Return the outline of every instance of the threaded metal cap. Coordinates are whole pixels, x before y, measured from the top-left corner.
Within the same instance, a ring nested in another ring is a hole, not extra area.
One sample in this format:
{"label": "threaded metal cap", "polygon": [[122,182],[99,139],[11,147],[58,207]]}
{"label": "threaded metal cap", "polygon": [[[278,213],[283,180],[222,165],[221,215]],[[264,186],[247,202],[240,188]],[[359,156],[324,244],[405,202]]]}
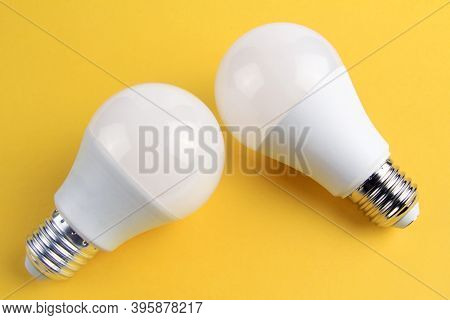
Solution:
{"label": "threaded metal cap", "polygon": [[403,228],[412,223],[419,215],[417,197],[418,199],[417,189],[416,185],[393,165],[389,158],[385,163],[362,184],[350,195],[350,199],[358,205],[363,212],[377,225],[386,227],[391,226],[395,226]]}
{"label": "threaded metal cap", "polygon": [[98,250],[93,245],[80,237],[68,224],[56,209],[50,218],[44,221],[35,232],[27,238],[26,245],[26,266],[30,273],[36,277],[40,273],[41,275],[51,279],[60,280],[72,277],[76,271],[96,254]]}

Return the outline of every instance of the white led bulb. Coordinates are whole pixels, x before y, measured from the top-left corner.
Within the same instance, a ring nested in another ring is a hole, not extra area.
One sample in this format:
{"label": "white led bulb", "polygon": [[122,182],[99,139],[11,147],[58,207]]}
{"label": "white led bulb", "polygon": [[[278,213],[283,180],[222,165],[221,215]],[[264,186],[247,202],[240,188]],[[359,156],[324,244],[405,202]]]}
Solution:
{"label": "white led bulb", "polygon": [[219,125],[210,110],[197,98],[186,91],[171,85],[154,83],[135,86],[121,91],[106,101],[93,117],[86,130],[77,157],[69,174],[55,196],[56,211],[26,242],[27,255],[25,264],[31,274],[56,279],[68,278],[99,250],[112,251],[124,242],[140,233],[185,216],[199,208],[210,196],[220,180],[224,163],[224,144]]}
{"label": "white led bulb", "polygon": [[[223,120],[229,126],[237,126],[242,130],[234,135],[250,148],[261,151],[267,155],[309,175],[336,197],[350,197],[377,225],[404,227],[414,221],[419,214],[416,187],[393,166],[390,160],[389,146],[373,125],[364,110],[341,59],[329,42],[316,32],[300,25],[288,23],[273,23],[253,29],[236,41],[224,56],[219,68],[215,85],[216,101]],[[306,161],[306,166],[289,154],[291,141],[273,141],[270,137],[274,130],[283,132],[291,139],[299,140],[301,133],[306,127],[308,131],[301,151]],[[252,138],[241,134],[244,128],[256,128],[256,135]],[[294,136],[288,135],[291,128],[297,129]]]}

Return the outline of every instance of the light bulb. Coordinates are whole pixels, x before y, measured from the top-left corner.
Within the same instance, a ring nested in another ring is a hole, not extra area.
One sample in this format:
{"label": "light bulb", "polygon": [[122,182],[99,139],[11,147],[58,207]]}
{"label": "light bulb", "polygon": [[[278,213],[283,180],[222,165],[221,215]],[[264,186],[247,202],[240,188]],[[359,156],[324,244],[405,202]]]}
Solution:
{"label": "light bulb", "polygon": [[186,91],[171,85],[153,83],[138,85],[121,91],[105,102],[92,118],[85,132],[80,149],[70,173],[55,195],[56,211],[27,239],[25,266],[32,275],[56,279],[68,279],[99,250],[111,251],[127,240],[145,231],[183,217],[199,208],[210,196],[220,180],[224,163],[224,145],[221,130],[213,114],[199,99]]}
{"label": "light bulb", "polygon": [[[359,205],[375,224],[385,226],[406,227],[419,216],[416,188],[391,162],[388,144],[374,127],[364,110],[339,55],[326,39],[314,31],[302,26],[290,23],[274,23],[258,27],[245,34],[234,43],[225,55],[218,70],[215,86],[216,101],[222,118],[226,125],[238,127],[240,131],[234,130],[233,134],[247,146],[300,171],[310,176],[329,191],[332,195],[344,198],[348,197]],[[305,134],[301,147],[302,157],[292,157],[292,142],[298,141]],[[271,138],[274,132],[284,133],[285,140]],[[250,127],[253,135],[241,134]]]}

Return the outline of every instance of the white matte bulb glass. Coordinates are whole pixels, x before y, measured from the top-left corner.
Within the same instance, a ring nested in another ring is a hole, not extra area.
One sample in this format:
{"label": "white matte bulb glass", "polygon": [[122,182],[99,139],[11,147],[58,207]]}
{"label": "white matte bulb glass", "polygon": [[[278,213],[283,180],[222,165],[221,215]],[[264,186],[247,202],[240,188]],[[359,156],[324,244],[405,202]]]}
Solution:
{"label": "white matte bulb glass", "polygon": [[121,91],[106,101],[93,117],[86,130],[77,156],[69,175],[55,195],[56,212],[27,241],[27,252],[26,265],[31,274],[56,279],[67,279],[98,249],[112,251],[124,242],[140,233],[174,220],[180,219],[198,209],[210,196],[220,180],[224,163],[224,145],[221,130],[211,111],[197,98],[185,90],[166,84],[152,83],[138,85]]}
{"label": "white matte bulb glass", "polygon": [[[218,70],[215,87],[216,101],[222,118],[226,125],[241,128],[233,134],[246,145],[309,175],[336,197],[349,197],[358,204],[375,223],[386,226],[395,225],[400,228],[408,225],[418,217],[416,189],[390,162],[389,146],[373,125],[364,110],[345,67],[336,51],[327,40],[311,29],[293,23],[273,23],[256,28],[245,34],[234,43],[225,55]],[[274,130],[285,132],[289,138],[298,140],[303,129],[308,128],[308,133],[301,150],[305,158],[307,170],[298,158],[290,156],[292,141],[279,142],[268,139]],[[253,128],[254,136],[242,134],[245,128]],[[288,135],[291,128],[297,129],[294,136]]]}

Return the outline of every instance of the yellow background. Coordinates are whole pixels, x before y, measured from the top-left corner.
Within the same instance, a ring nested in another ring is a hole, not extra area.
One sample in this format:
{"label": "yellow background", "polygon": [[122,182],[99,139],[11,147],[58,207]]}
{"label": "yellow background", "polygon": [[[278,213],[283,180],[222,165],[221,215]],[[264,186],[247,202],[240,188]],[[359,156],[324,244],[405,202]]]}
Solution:
{"label": "yellow background", "polygon": [[[450,94],[450,7],[449,5],[361,62],[349,72],[370,117],[389,143],[394,161],[420,186],[421,218],[407,230],[381,229],[370,224],[349,201],[334,198],[310,179],[303,177],[279,177],[272,180],[297,197],[302,203],[261,176],[248,176],[238,173],[224,177],[210,201],[197,212],[184,220],[140,235],[112,253],[100,253],[72,279],[65,282],[33,281],[9,298],[62,299],[259,299],[373,298],[438,299],[450,296],[450,174],[449,122]],[[129,85],[145,82],[168,82],[189,90],[205,102],[218,117],[213,91],[215,73],[220,59],[234,40],[249,29],[268,22],[287,21],[303,24],[320,32],[336,47],[346,65],[353,65],[443,4],[443,1],[181,1],[4,1],[10,8],[0,3],[0,135],[1,141],[0,182],[0,293],[3,298],[30,279],[23,266],[25,237],[53,211],[53,195],[66,176],[76,155],[83,131],[94,111],[110,96],[125,87],[117,78]],[[99,66],[92,65],[82,55]]]}

